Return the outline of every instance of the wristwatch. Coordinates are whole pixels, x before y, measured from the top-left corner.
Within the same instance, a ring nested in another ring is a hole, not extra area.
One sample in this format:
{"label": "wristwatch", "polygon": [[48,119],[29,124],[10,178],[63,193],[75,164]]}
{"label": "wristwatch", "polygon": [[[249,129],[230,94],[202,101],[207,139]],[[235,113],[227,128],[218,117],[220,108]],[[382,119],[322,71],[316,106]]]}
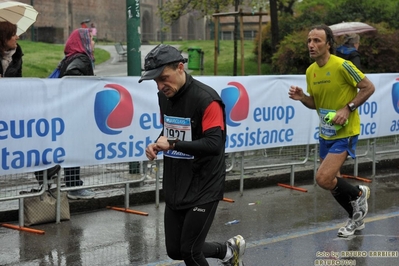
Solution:
{"label": "wristwatch", "polygon": [[346,105],[348,106],[348,107],[351,112],[355,111],[356,109],[356,107],[354,103],[352,102]]}
{"label": "wristwatch", "polygon": [[174,148],[174,144],[180,140],[176,137],[168,137],[168,142],[171,150],[172,149]]}

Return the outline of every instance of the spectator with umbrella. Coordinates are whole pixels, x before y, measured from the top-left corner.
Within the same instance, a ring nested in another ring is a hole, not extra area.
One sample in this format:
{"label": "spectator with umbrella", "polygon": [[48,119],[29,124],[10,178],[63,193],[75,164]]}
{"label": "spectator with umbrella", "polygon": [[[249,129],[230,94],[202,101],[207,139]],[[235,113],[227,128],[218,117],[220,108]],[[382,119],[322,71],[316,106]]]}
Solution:
{"label": "spectator with umbrella", "polygon": [[1,58],[0,73],[0,77],[22,77],[22,60],[23,52],[17,41],[20,35],[26,31],[36,20],[37,14],[38,13],[32,6],[18,2],[12,1],[8,1],[4,2],[0,2],[0,60]]}
{"label": "spectator with umbrella", "polygon": [[360,58],[360,54],[358,51],[359,44],[360,40],[360,36],[358,34],[354,33],[352,34],[346,34],[344,37],[344,43],[338,47],[337,47],[336,51],[336,55],[347,60],[351,61],[358,69],[362,71],[361,63]]}
{"label": "spectator with umbrella", "polygon": [[[19,35],[23,33],[35,22],[37,15],[37,11],[32,8],[31,6],[17,2],[9,1],[9,2],[0,2],[0,62],[1,60],[0,69],[0,77],[22,77],[22,69],[23,59],[22,61],[23,54],[22,49],[17,42]],[[48,169],[47,176],[50,178],[56,175],[60,169],[60,165],[56,165]],[[35,176],[40,183],[43,179],[43,171],[36,171]]]}
{"label": "spectator with umbrella", "polygon": [[344,40],[343,44],[336,49],[336,55],[347,60],[351,61],[359,70],[363,71],[361,65],[360,58],[360,54],[358,50],[360,38],[358,34],[364,32],[375,31],[375,28],[365,23],[361,22],[343,22],[335,24],[329,26],[334,36],[340,36],[344,35]]}
{"label": "spectator with umbrella", "polygon": [[17,27],[16,25],[6,21],[2,21],[4,22],[0,22],[0,57],[1,61],[0,70],[0,77],[22,77],[22,59],[23,53],[21,48],[17,42],[19,38],[17,34]]}

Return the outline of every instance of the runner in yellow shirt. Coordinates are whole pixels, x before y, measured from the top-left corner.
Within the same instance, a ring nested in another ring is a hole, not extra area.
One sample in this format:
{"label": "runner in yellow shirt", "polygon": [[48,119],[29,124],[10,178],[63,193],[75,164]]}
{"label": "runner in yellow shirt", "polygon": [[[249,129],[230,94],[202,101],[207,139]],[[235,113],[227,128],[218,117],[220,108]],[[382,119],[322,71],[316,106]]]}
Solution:
{"label": "runner in yellow shirt", "polygon": [[[355,151],[360,131],[360,119],[357,108],[367,100],[373,93],[375,89],[373,83],[349,61],[340,58],[334,55],[334,37],[330,28],[325,25],[319,25],[312,28],[308,35],[307,43],[310,57],[316,61],[308,67],[306,74],[308,96],[304,93],[303,89],[292,85],[289,90],[289,97],[294,100],[300,100],[306,107],[317,110],[320,120],[320,135],[319,139],[321,163],[316,176],[317,184],[324,189],[329,190],[337,201],[349,214],[349,218],[345,225],[338,230],[338,236],[347,237],[354,234],[354,232],[365,227],[363,220],[368,211],[367,200],[370,194],[370,189],[366,186],[353,186],[340,177],[340,169],[348,155],[355,159]],[[325,116],[330,112],[336,112],[331,122],[326,122]],[[335,125],[344,126],[337,130]]]}

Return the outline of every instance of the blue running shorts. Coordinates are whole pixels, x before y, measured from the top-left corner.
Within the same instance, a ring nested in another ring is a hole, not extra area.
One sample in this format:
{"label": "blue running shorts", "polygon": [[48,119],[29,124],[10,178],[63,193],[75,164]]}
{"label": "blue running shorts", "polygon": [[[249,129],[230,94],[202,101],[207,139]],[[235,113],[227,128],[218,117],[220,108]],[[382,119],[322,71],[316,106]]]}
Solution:
{"label": "blue running shorts", "polygon": [[329,153],[339,154],[345,151],[347,151],[350,156],[351,156],[354,160],[356,156],[355,153],[356,147],[358,140],[358,135],[354,136],[351,136],[351,137],[333,140],[326,140],[322,138],[319,138],[320,151],[319,154],[320,158],[324,159],[327,155]]}

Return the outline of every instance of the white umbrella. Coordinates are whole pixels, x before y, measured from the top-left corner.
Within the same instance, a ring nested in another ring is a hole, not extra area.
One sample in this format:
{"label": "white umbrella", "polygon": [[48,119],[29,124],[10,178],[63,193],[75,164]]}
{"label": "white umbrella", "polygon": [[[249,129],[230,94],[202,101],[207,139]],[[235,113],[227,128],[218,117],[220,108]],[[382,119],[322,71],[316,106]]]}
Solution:
{"label": "white umbrella", "polygon": [[375,28],[365,23],[359,22],[343,22],[337,24],[331,25],[329,26],[333,32],[334,35],[337,36],[346,34],[359,33],[377,30]]}
{"label": "white umbrella", "polygon": [[36,20],[38,13],[34,8],[30,5],[15,1],[0,1],[0,21],[7,21],[13,24],[17,25],[17,34],[18,36],[25,32]]}

